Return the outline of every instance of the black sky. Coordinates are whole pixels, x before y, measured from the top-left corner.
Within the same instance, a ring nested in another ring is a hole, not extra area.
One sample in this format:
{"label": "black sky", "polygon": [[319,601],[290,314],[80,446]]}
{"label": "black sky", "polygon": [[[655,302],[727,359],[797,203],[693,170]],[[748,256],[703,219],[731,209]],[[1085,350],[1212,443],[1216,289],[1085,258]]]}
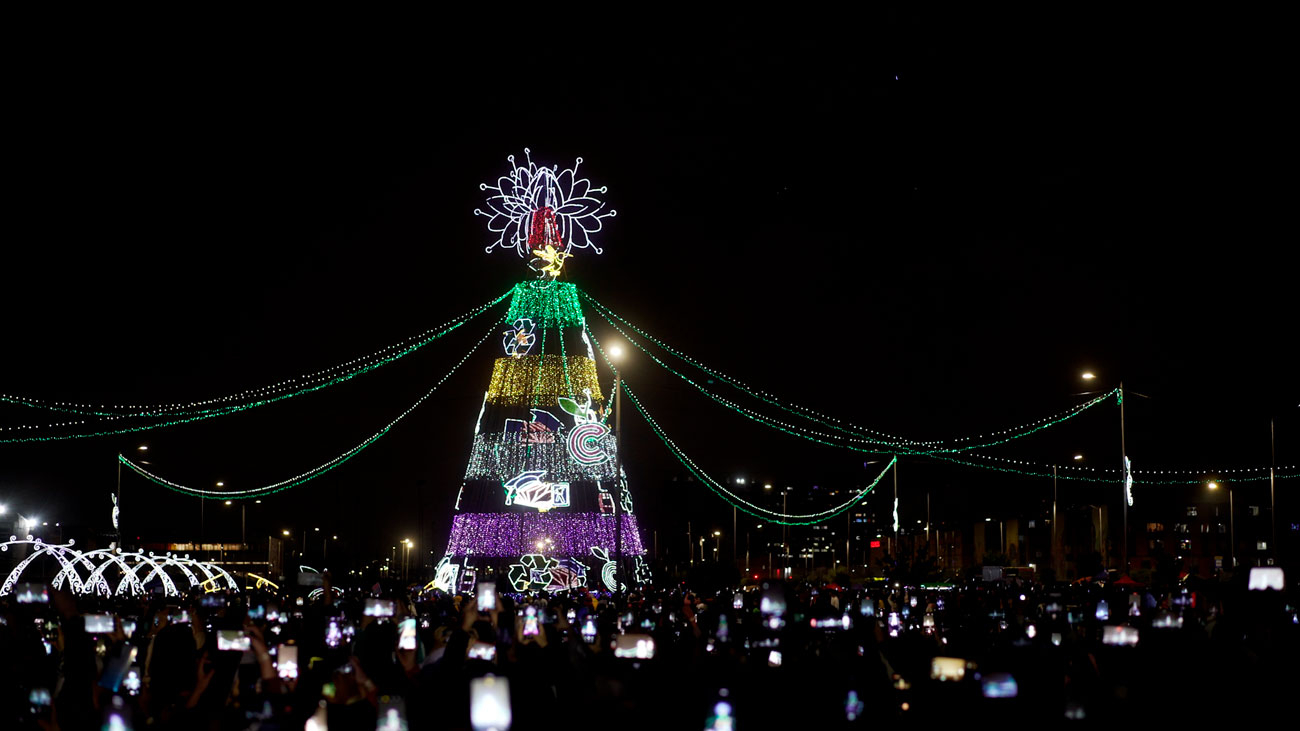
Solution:
{"label": "black sky", "polygon": [[[7,73],[4,322],[0,391],[51,399],[136,403],[206,398],[328,367],[427,329],[501,293],[526,273],[513,255],[487,254],[478,184],[504,173],[509,153],[567,166],[576,155],[619,213],[599,238],[607,254],[574,260],[570,280],[649,331],[747,383],[862,425],[925,439],[1017,425],[1076,404],[1083,368],[1153,397],[1130,404],[1129,452],[1141,466],[1228,467],[1268,464],[1268,419],[1277,418],[1279,464],[1296,462],[1295,308],[1289,182],[1295,160],[1288,55],[1263,17],[956,17],[937,12],[710,25],[634,38],[626,30],[469,38],[446,26],[421,38],[412,28],[190,36],[41,32]],[[0,501],[88,525],[105,522],[117,453],[147,442],[157,471],[186,484],[262,485],[298,473],[360,442],[426,390],[489,326],[483,319],[418,355],[335,389],[255,412],[151,433],[37,445],[0,445]],[[493,352],[482,350],[435,399],[346,467],[270,500],[249,533],[319,524],[376,547],[423,528],[428,543],[442,542]],[[799,484],[864,482],[863,458],[778,439],[687,392],[642,359],[628,365],[629,382],[693,458],[716,474]],[[669,479],[683,473],[645,426],[628,412],[630,474],[648,523],[676,531],[684,500],[698,520],[726,521],[725,503]],[[146,539],[194,537],[198,505],[125,476],[127,523]],[[1119,459],[1117,415],[1111,408],[1008,456],[1049,462],[1081,449],[1109,468]],[[917,464],[910,474],[968,506],[1024,489],[1014,478]],[[208,505],[208,530],[232,540],[239,521]],[[7,406],[0,424],[49,423],[48,414]]]}

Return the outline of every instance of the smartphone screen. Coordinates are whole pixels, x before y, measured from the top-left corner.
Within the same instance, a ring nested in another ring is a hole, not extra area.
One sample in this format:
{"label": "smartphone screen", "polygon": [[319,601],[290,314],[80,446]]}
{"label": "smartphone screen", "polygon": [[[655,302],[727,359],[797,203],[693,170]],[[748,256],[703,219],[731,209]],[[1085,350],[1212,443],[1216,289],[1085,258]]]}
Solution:
{"label": "smartphone screen", "polygon": [[139,694],[142,685],[140,669],[138,665],[132,665],[128,670],[127,674],[122,682],[122,686],[128,694],[134,696]]}
{"label": "smartphone screen", "polygon": [[417,645],[416,630],[416,619],[409,617],[402,620],[400,624],[400,631],[398,647],[402,650],[415,650]]}
{"label": "smartphone screen", "polygon": [[1275,566],[1258,566],[1250,568],[1248,584],[1248,590],[1270,590],[1285,591],[1285,578],[1283,568]]}
{"label": "smartphone screen", "polygon": [[1013,698],[1018,696],[1018,686],[1014,678],[1011,674],[1003,672],[987,673],[981,678],[981,685],[982,693],[985,698]]}
{"label": "smartphone screen", "polygon": [[220,651],[247,651],[251,649],[251,638],[245,635],[242,630],[231,630],[223,629],[218,631],[217,642],[217,649]]}
{"label": "smartphone screen", "polygon": [[467,657],[473,659],[482,659],[490,662],[495,660],[496,649],[495,645],[486,642],[476,641],[469,646]]}
{"label": "smartphone screen", "polygon": [[279,677],[283,679],[293,679],[298,677],[298,647],[295,645],[282,645],[277,648],[277,669]]}
{"label": "smartphone screen", "polygon": [[512,722],[512,713],[509,695],[509,684],[506,678],[489,675],[471,680],[470,695],[470,706],[471,726],[476,731],[504,731],[509,728]]}
{"label": "smartphone screen", "polygon": [[786,605],[784,593],[779,589],[768,589],[763,592],[760,601],[760,610],[762,614],[780,616],[784,615],[786,611]]}
{"label": "smartphone screen", "polygon": [[127,639],[131,639],[137,627],[137,621],[134,619],[122,619],[121,624],[123,632]]}
{"label": "smartphone screen", "polygon": [[326,645],[332,648],[338,647],[342,642],[343,638],[343,634],[338,620],[333,618],[328,621],[325,637]]}
{"label": "smartphone screen", "polygon": [[173,610],[169,615],[169,621],[173,624],[189,624],[191,621],[188,611],[184,609],[179,609],[177,610]]}
{"label": "smartphone screen", "polygon": [[532,606],[525,607],[525,614],[522,634],[525,636],[537,636],[539,633],[539,621],[536,608]]}
{"label": "smartphone screen", "polygon": [[44,719],[48,720],[50,717],[52,701],[52,696],[49,688],[39,687],[31,689],[29,696],[30,711],[33,716],[39,719]]}
{"label": "smartphone screen", "polygon": [[48,603],[49,599],[47,587],[44,583],[21,583],[16,585],[14,592],[17,603]]}
{"label": "smartphone screen", "polygon": [[379,701],[378,716],[376,722],[376,731],[407,731],[408,727],[406,716],[404,700],[397,696],[382,696]]}
{"label": "smartphone screen", "polygon": [[102,687],[114,692],[118,691],[136,657],[138,650],[136,646],[128,644],[106,662],[98,683]]}
{"label": "smartphone screen", "polygon": [[964,678],[966,669],[966,662],[963,658],[941,657],[933,657],[931,664],[931,678],[940,681],[959,681]]}
{"label": "smartphone screen", "polygon": [[782,653],[777,650],[770,650],[769,652],[768,663],[769,667],[779,667],[782,663]]}
{"label": "smartphone screen", "polygon": [[388,599],[382,599],[368,598],[366,601],[364,611],[365,616],[378,617],[392,617],[395,613],[395,601]]}
{"label": "smartphone screen", "polygon": [[624,634],[615,636],[614,653],[615,657],[622,658],[651,659],[654,655],[655,646],[654,641],[648,634]]}
{"label": "smartphone screen", "polygon": [[263,620],[266,616],[266,606],[263,604],[253,604],[248,608],[247,615],[250,620]]}
{"label": "smartphone screen", "polygon": [[581,633],[585,641],[589,644],[594,643],[597,637],[597,627],[593,618],[587,617],[584,622]]}
{"label": "smartphone screen", "polygon": [[1139,633],[1136,627],[1116,625],[1108,625],[1103,627],[1102,643],[1108,645],[1137,646],[1139,639]]}
{"label": "smartphone screen", "polygon": [[476,593],[476,602],[479,610],[490,611],[496,609],[496,591],[494,582],[479,582]]}
{"label": "smartphone screen", "polygon": [[88,634],[107,634],[113,632],[114,628],[114,621],[112,616],[107,614],[91,614],[84,616],[85,630]]}

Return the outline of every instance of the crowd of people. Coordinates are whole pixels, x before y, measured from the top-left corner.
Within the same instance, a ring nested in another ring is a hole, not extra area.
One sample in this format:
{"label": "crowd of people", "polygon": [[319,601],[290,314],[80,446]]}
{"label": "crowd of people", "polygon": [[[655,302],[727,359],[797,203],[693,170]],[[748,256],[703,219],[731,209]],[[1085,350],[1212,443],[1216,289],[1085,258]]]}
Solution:
{"label": "crowd of people", "polygon": [[486,582],[457,594],[406,588],[334,588],[327,581],[315,593],[200,593],[182,601],[160,597],[94,599],[31,585],[5,598],[0,620],[0,729],[435,729],[634,728],[724,730],[863,727],[884,722],[960,721],[983,717],[1035,722],[1191,722],[1215,715],[1281,709],[1295,683],[1300,619],[1288,591],[1249,591],[1242,581],[1151,589],[1105,583],[1051,586],[996,581],[928,588],[879,581],[863,587],[771,582],[700,595],[681,585],[611,593],[580,589],[559,594],[504,591]]}

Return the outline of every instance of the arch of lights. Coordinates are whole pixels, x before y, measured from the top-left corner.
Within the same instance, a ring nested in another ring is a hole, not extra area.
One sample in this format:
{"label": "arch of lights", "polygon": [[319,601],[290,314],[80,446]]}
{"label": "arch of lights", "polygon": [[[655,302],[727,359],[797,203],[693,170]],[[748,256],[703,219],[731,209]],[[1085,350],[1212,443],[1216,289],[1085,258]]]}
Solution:
{"label": "arch of lights", "polygon": [[[169,570],[185,578],[185,589],[200,588],[209,593],[224,590],[240,590],[240,585],[228,571],[215,564],[169,553],[160,555],[100,549],[83,552],[73,548],[75,542],[71,539],[65,544],[46,543],[29,535],[24,540],[11,535],[9,541],[0,543],[0,551],[8,551],[11,546],[30,546],[30,552],[13,567],[0,586],[0,596],[9,595],[33,562],[42,557],[52,557],[61,567],[49,584],[56,589],[62,589],[65,583],[74,594],[105,596],[135,596],[147,593],[146,586],[156,579],[160,582],[166,596],[180,596],[182,592]],[[115,587],[109,579],[117,581]]]}

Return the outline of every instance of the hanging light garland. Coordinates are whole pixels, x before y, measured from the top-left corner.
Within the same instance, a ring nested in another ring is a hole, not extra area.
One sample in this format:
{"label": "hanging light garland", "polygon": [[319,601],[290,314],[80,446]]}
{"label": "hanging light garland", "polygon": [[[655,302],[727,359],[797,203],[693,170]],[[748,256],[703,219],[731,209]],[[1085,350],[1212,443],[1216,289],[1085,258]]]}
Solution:
{"label": "hanging light garland", "polygon": [[[609,322],[633,344],[659,365],[688,383],[710,398],[742,415],[783,432],[818,443],[873,454],[885,453],[923,455],[939,452],[960,452],[1001,444],[1024,437],[1069,419],[1117,394],[1118,389],[1100,395],[1089,401],[1056,414],[1013,428],[948,441],[956,443],[978,441],[953,447],[934,447],[928,450],[917,447],[918,441],[905,445],[894,442],[885,442],[856,436],[851,437],[817,431],[778,421],[768,416],[742,406],[714,393],[689,377],[665,363],[606,317]],[[862,447],[844,442],[854,442],[872,446]]]}
{"label": "hanging light garland", "polygon": [[[268,385],[216,398],[185,403],[141,405],[97,405],[67,402],[56,402],[0,393],[0,401],[35,408],[102,417],[104,421],[140,417],[199,415],[205,414],[222,415],[240,410],[243,401],[256,400],[254,406],[280,400],[277,395],[290,391],[296,395],[343,382],[414,353],[481,315],[510,296],[512,292],[506,292],[490,301],[458,316],[441,325],[369,354],[325,369]],[[32,425],[0,427],[0,431],[31,430],[85,424],[85,419],[42,426]]]}
{"label": "hanging light garland", "polygon": [[[1075,406],[1062,412],[1014,427],[976,435],[945,440],[920,441],[899,439],[881,440],[864,437],[860,434],[820,422],[847,435],[830,434],[783,422],[742,406],[712,392],[688,376],[670,366],[629,335],[597,303],[584,293],[584,297],[593,302],[602,316],[629,341],[659,365],[719,403],[747,417],[790,434],[824,444],[844,447],[867,453],[889,453],[923,455],[935,452],[950,452],[965,451],[1000,444],[1023,437],[1062,422],[1118,394],[1118,389],[1102,394],[1087,402]],[[879,446],[887,449],[871,449],[857,448],[841,443],[846,442]],[[765,398],[742,386],[738,386],[752,395],[774,405],[781,406],[778,402]],[[962,444],[954,447],[935,446],[945,443]],[[675,353],[650,336],[645,336],[650,340]],[[716,372],[704,368],[710,375]]]}
{"label": "hanging light garland", "polygon": [[[963,465],[1032,477],[1051,479],[1054,475],[1059,479],[1101,483],[1113,483],[1121,480],[1121,471],[1116,468],[1099,468],[1068,465],[1057,465],[972,453],[967,453],[965,457],[998,463],[1005,466],[984,464],[937,454],[924,455]],[[1286,465],[1273,468],[1262,467],[1227,469],[1132,470],[1133,475],[1151,476],[1156,475],[1194,475],[1194,477],[1170,478],[1134,478],[1133,483],[1137,485],[1185,485],[1205,482],[1208,476],[1230,476],[1234,480],[1244,482],[1270,479],[1270,468],[1275,479],[1288,479],[1300,477],[1300,465]]]}
{"label": "hanging light garland", "polygon": [[350,459],[383,436],[394,426],[432,396],[437,389],[459,369],[487,339],[497,332],[495,324],[465,355],[424,394],[381,429],[366,440],[329,461],[291,478],[260,487],[243,490],[212,490],[188,487],[166,479],[147,471],[139,465],[119,454],[118,458],[121,463],[150,481],[172,490],[186,495],[212,498],[237,499],[260,497],[300,485],[332,470]]}

